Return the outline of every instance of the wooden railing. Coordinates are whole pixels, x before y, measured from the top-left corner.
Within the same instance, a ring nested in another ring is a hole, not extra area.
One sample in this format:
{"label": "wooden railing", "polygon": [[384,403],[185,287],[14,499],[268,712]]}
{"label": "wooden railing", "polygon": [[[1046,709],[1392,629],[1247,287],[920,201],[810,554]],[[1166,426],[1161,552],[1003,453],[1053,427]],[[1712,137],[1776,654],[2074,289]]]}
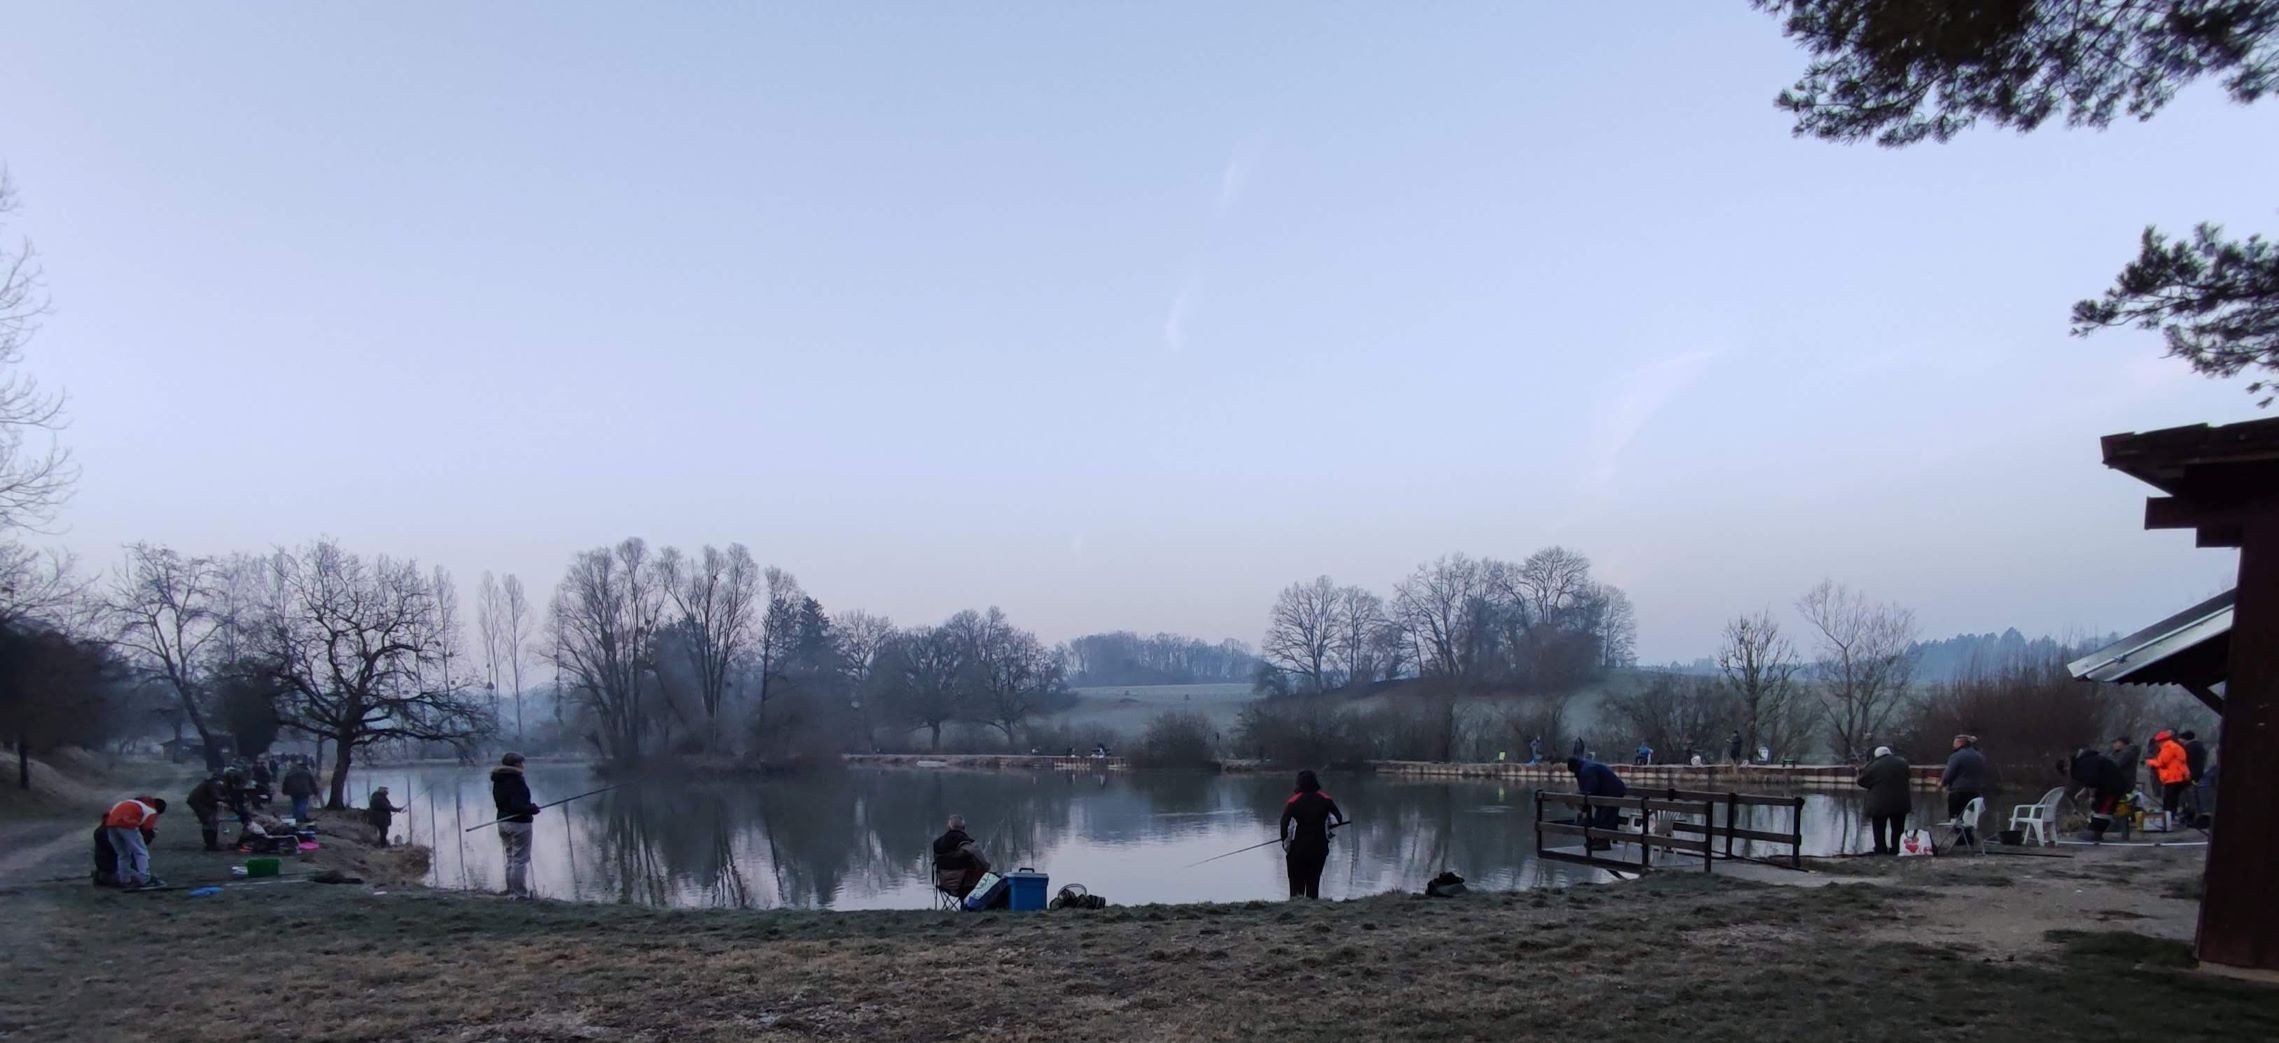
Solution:
{"label": "wooden railing", "polygon": [[[1630,765],[1609,763],[1631,788],[1712,790],[1737,789],[1786,789],[1854,791],[1859,768],[1847,765],[1711,765],[1696,767],[1685,765]],[[1574,779],[1560,760],[1533,764],[1510,762],[1458,762],[1372,761],[1370,766],[1376,773],[1392,776],[1481,778],[1571,786]],[[1937,789],[1942,768],[1936,765],[1918,765],[1911,768],[1913,784],[1918,789]]]}
{"label": "wooden railing", "polygon": [[[1764,861],[1736,850],[1735,841],[1773,843],[1785,847],[1788,868],[1801,869],[1803,797],[1682,790],[1672,788],[1653,794],[1613,797],[1539,791],[1535,795],[1536,852],[1539,858],[1627,871],[1643,871],[1652,867],[1656,851],[1700,855],[1704,872],[1712,871],[1718,858]],[[1742,823],[1742,807],[1786,808],[1789,812],[1786,831],[1754,829]],[[1634,845],[1639,853],[1636,863],[1599,855],[1593,843]],[[1586,842],[1582,853],[1548,847],[1544,838],[1551,836],[1580,836]],[[1603,809],[1617,811],[1617,827],[1610,830],[1596,825],[1594,812]],[[1546,807],[1577,809],[1572,823],[1545,817]],[[1626,810],[1636,830],[1621,828],[1620,814]]]}

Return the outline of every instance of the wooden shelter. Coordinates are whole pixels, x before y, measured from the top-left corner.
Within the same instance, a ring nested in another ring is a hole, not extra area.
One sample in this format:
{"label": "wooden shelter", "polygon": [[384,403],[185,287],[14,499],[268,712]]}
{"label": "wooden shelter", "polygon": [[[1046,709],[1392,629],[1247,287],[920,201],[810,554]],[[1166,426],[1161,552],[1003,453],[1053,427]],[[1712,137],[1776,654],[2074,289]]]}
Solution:
{"label": "wooden shelter", "polygon": [[[2279,767],[2279,418],[2219,426],[2204,425],[2107,436],[2102,440],[2104,463],[2165,493],[2147,500],[2147,529],[2194,529],[2198,547],[2238,548],[2238,583],[2231,595],[2220,676],[2205,661],[2192,671],[2193,691],[2217,707],[2221,720],[2217,804],[2221,811],[2208,858],[2197,945],[2200,961],[2221,968],[2279,974],[2279,906],[2268,893],[2279,871]],[[2207,643],[2194,641],[2158,659],[2186,668],[2191,650]]]}

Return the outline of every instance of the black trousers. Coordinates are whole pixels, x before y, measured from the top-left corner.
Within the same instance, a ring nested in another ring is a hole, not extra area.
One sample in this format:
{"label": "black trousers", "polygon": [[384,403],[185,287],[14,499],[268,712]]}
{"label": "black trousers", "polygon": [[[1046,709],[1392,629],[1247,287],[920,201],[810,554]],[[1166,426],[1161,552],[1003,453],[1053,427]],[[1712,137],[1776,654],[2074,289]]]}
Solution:
{"label": "black trousers", "polygon": [[2162,806],[2164,811],[2171,814],[2177,813],[2181,807],[2184,795],[2191,785],[2188,781],[2179,781],[2172,783],[2164,783],[2162,791]]}
{"label": "black trousers", "polygon": [[1293,843],[1286,852],[1286,863],[1291,897],[1319,898],[1319,884],[1329,850],[1326,844],[1303,845]]}
{"label": "black trousers", "polygon": [[1896,852],[1901,837],[1904,833],[1907,816],[1905,812],[1895,815],[1879,815],[1871,817],[1871,829],[1875,853]]}
{"label": "black trousers", "polygon": [[221,851],[218,835],[219,821],[218,810],[193,810],[199,822],[205,851]]}

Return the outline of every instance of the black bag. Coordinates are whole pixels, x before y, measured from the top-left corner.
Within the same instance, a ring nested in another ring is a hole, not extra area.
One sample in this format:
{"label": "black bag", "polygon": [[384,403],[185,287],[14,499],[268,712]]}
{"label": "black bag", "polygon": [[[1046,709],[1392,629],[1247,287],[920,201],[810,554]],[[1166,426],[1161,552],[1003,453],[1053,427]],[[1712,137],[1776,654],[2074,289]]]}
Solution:
{"label": "black bag", "polygon": [[1107,901],[1100,896],[1089,894],[1082,884],[1070,884],[1063,887],[1056,896],[1048,905],[1049,910],[1066,909],[1101,909],[1107,906]]}
{"label": "black bag", "polygon": [[1454,897],[1467,893],[1463,878],[1450,871],[1444,871],[1428,883],[1425,893],[1428,897]]}

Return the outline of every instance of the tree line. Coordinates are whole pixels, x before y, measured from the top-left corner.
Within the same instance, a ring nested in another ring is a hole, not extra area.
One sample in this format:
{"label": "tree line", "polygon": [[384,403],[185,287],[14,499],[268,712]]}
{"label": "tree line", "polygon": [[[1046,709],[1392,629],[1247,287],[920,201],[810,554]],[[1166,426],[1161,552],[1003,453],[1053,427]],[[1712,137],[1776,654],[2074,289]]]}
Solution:
{"label": "tree line", "polygon": [[556,589],[548,621],[557,700],[597,755],[629,762],[654,752],[758,754],[777,758],[901,744],[912,731],[924,731],[930,748],[940,748],[944,729],[959,724],[987,728],[1015,744],[1034,720],[1071,704],[1066,657],[995,608],[961,611],[939,624],[899,628],[886,618],[857,610],[833,616],[784,569],[759,566],[741,544],[685,554],[671,547],[657,553],[637,538],[579,553]]}
{"label": "tree line", "polygon": [[1458,693],[1568,691],[1608,669],[1634,664],[1635,618],[1629,599],[1619,588],[1593,580],[1589,559],[1564,547],[1550,547],[1517,563],[1452,554],[1420,566],[1395,586],[1389,599],[1362,587],[1338,584],[1326,575],[1284,588],[1271,608],[1257,684],[1267,694],[1304,694],[1340,691],[1408,677],[1433,680]]}
{"label": "tree line", "polygon": [[1254,677],[1260,661],[1245,643],[1231,639],[1215,643],[1168,632],[1144,636],[1129,630],[1084,635],[1065,642],[1062,648],[1071,685],[1080,686],[1187,684],[1250,682]]}

